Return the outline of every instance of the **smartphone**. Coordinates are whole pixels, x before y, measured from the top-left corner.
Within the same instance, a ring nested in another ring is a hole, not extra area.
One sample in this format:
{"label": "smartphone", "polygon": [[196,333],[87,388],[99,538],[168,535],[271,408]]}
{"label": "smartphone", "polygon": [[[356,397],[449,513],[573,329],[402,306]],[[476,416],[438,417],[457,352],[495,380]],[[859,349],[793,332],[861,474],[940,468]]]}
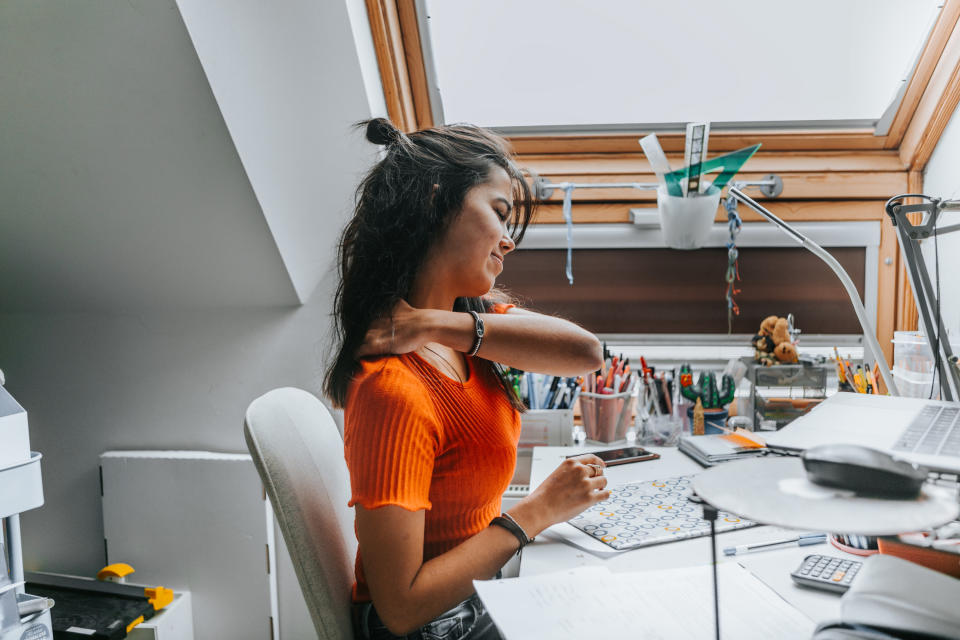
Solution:
{"label": "smartphone", "polygon": [[[613,466],[630,463],[658,459],[661,455],[649,451],[641,447],[633,446],[601,451],[585,452],[595,455],[605,462],[606,466]],[[577,457],[575,456],[566,456],[569,457]],[[583,454],[575,454],[578,456]]]}

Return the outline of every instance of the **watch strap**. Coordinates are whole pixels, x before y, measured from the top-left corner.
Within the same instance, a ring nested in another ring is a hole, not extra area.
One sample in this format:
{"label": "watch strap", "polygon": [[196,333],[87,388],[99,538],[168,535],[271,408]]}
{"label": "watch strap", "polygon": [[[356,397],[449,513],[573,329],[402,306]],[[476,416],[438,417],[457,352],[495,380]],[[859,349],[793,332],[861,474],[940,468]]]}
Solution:
{"label": "watch strap", "polygon": [[499,516],[494,518],[489,525],[494,526],[498,526],[507,530],[516,537],[520,545],[518,549],[518,553],[526,545],[534,541],[534,538],[530,538],[519,524],[508,513],[503,513]]}
{"label": "watch strap", "polygon": [[481,317],[476,311],[471,311],[467,312],[473,316],[475,325],[474,330],[475,339],[470,351],[466,354],[469,356],[475,356],[479,350],[484,336],[485,331],[483,319]]}

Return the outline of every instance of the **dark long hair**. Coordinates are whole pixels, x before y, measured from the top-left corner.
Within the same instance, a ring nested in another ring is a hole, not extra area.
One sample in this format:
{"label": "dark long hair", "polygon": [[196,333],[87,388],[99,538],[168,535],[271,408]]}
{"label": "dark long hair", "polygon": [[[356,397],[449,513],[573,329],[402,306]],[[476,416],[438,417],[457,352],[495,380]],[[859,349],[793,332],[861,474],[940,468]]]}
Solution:
{"label": "dark long hair", "polygon": [[[506,140],[486,130],[470,125],[448,125],[405,135],[382,117],[357,124],[365,127],[368,141],[386,147],[384,157],[369,171],[356,190],[354,215],[344,230],[339,245],[339,281],[334,304],[335,357],[325,376],[324,391],[338,408],[345,404],[348,387],[359,366],[355,355],[373,321],[390,313],[395,304],[409,295],[413,282],[426,256],[461,210],[466,194],[473,187],[486,182],[493,167],[501,167],[513,182],[514,207],[509,226],[510,235],[518,245],[533,214],[535,202],[530,188],[512,159]],[[512,405],[519,410],[524,409],[497,364],[477,358],[476,369],[492,371]],[[490,301],[479,298],[457,298],[453,310],[485,312]]]}

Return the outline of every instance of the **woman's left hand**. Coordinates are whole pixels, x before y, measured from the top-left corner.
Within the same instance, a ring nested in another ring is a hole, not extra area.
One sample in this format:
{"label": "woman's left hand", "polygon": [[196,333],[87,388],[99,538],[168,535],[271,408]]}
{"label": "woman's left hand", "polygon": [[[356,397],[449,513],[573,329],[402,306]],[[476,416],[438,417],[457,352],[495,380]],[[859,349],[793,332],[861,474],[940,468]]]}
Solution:
{"label": "woman's left hand", "polygon": [[395,305],[388,316],[377,319],[372,323],[365,336],[364,341],[357,351],[356,358],[369,356],[391,354],[402,354],[414,351],[430,341],[426,332],[425,310],[414,308],[401,298]]}

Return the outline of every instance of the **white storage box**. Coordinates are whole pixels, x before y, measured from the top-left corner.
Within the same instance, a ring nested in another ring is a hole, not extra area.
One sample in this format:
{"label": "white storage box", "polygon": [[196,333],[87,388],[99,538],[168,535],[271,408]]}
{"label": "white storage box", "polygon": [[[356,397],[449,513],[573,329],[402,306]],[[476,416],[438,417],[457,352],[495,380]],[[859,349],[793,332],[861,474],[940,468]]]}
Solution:
{"label": "white storage box", "polygon": [[523,489],[517,488],[528,484],[531,464],[531,459],[533,448],[539,446],[568,446],[573,444],[573,410],[529,410],[521,415],[521,432],[518,445],[518,457],[513,478],[511,482],[511,489],[507,492],[512,495],[520,491],[521,495],[526,495]]}
{"label": "white storage box", "polygon": [[901,397],[939,399],[939,386],[934,381],[935,377],[933,373],[926,374],[903,370],[895,366],[892,370],[893,377],[899,393]]}
{"label": "white storage box", "polygon": [[568,446],[573,444],[573,411],[569,409],[559,410],[545,410],[529,410],[521,415],[521,431],[518,448],[522,450],[530,450],[537,446]]}
{"label": "white storage box", "polygon": [[304,628],[313,630],[305,604],[297,584],[291,561],[276,536],[273,513],[249,455],[186,451],[118,451],[101,454],[103,518],[107,563],[127,562],[136,570],[131,580],[191,592],[194,637],[198,640],[231,640],[296,639]]}
{"label": "white storage box", "polygon": [[5,518],[41,506],[44,502],[40,464],[42,455],[36,452],[28,453],[28,457],[6,467],[0,467],[0,518]]}
{"label": "white storage box", "polygon": [[[934,357],[926,336],[919,332],[897,331],[894,334],[894,364],[892,371],[897,388],[901,396],[906,397],[938,399],[939,395],[938,388],[934,390]],[[931,397],[931,389],[935,391]]]}
{"label": "white storage box", "polygon": [[30,457],[29,436],[27,414],[21,405],[8,393],[4,387],[0,386],[0,469],[28,461]]}
{"label": "white storage box", "polygon": [[152,618],[141,623],[129,632],[126,637],[130,640],[194,640],[191,600],[189,592],[175,593],[174,600],[160,611]]}
{"label": "white storage box", "polygon": [[895,331],[893,340],[894,348],[894,368],[909,377],[924,375],[932,376],[934,365],[934,357],[927,338],[919,332]]}

